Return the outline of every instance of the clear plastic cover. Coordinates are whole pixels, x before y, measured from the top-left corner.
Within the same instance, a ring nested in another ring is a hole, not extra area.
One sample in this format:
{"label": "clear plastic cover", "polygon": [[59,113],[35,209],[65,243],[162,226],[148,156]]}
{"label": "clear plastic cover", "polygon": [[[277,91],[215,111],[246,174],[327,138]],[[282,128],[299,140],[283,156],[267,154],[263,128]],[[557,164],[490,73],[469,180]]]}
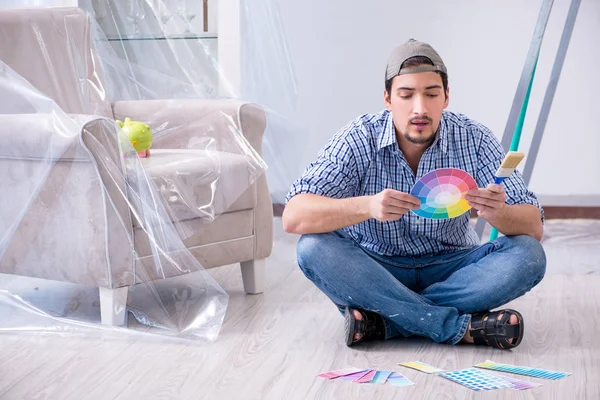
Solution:
{"label": "clear plastic cover", "polygon": [[265,122],[262,107],[237,100],[208,99],[193,83],[182,81],[121,58],[107,46],[107,36],[90,15],[78,8],[37,8],[0,10],[0,238],[0,332],[58,332],[62,333],[95,332],[142,333],[211,341],[218,337],[229,297],[202,266],[211,256],[211,243],[230,228],[223,215],[252,209],[258,203],[255,185],[267,167],[257,151]]}
{"label": "clear plastic cover", "polygon": [[[111,0],[79,0],[80,6],[95,17],[99,31],[96,35],[99,56],[104,64],[106,86],[114,99],[127,100],[166,98],[239,98],[261,105],[267,122],[262,140],[262,157],[270,167],[266,172],[272,199],[282,205],[290,186],[306,167],[307,147],[313,148],[319,143],[311,136],[306,116],[298,114],[298,86],[278,0],[240,0],[238,4],[226,1],[142,0],[121,1]],[[229,54],[220,50],[221,43],[229,41],[228,31],[237,31],[239,43],[233,45],[237,58],[232,62],[239,65],[240,82],[237,86],[226,72],[225,61],[218,58]],[[217,26],[217,20],[240,21],[237,28]],[[217,18],[217,12],[228,15]],[[240,9],[231,9],[235,5]]]}

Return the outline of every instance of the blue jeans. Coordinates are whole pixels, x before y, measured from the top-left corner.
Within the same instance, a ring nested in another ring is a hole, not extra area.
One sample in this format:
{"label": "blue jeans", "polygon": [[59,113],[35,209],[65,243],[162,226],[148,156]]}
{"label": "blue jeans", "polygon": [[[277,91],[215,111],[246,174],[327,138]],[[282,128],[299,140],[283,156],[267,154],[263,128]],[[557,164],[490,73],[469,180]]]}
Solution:
{"label": "blue jeans", "polygon": [[493,309],[523,295],[540,282],[544,276],[546,265],[545,253],[540,243],[532,237],[526,235],[503,237],[471,249],[438,255],[422,257],[383,256],[369,251],[360,246],[342,230],[329,233],[302,235],[297,246],[298,263],[305,275],[342,311],[347,306],[377,313],[383,317],[387,339],[399,336],[420,335],[441,343],[457,344],[464,335],[471,318],[471,313]]}

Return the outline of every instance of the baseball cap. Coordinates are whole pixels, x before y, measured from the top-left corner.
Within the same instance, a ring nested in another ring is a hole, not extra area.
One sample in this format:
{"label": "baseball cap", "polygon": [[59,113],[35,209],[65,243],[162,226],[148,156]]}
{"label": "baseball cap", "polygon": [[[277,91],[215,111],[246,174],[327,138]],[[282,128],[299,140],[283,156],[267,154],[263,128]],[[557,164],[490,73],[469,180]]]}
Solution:
{"label": "baseball cap", "polygon": [[[386,81],[398,75],[412,73],[431,71],[447,73],[446,67],[438,53],[428,44],[410,38],[408,41],[400,45],[394,49],[388,61],[386,69]],[[435,65],[428,65],[416,67],[400,69],[403,63],[408,59],[417,56],[427,57]]]}

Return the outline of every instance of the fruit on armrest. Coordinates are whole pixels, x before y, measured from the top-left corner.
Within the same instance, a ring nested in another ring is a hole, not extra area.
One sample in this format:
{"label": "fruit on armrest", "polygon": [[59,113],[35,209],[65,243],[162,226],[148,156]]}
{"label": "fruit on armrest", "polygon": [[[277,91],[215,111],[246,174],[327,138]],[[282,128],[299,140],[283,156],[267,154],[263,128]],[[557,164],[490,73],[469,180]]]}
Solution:
{"label": "fruit on armrest", "polygon": [[149,155],[149,149],[152,144],[152,132],[148,124],[138,121],[133,121],[128,117],[123,121],[117,120],[117,122],[135,149],[141,157]]}

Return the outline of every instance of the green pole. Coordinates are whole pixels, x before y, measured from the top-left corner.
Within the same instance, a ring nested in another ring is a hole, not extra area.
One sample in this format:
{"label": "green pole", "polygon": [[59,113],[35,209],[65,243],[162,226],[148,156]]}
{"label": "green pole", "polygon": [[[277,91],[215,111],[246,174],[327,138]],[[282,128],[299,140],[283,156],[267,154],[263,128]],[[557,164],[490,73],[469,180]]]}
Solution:
{"label": "green pole", "polygon": [[[515,129],[511,143],[510,147],[510,151],[517,151],[519,146],[520,141],[527,110],[531,91],[538,62],[539,55],[538,53],[532,72],[531,78],[528,87]],[[496,228],[492,228],[489,241],[494,240],[498,237],[498,232]]]}

